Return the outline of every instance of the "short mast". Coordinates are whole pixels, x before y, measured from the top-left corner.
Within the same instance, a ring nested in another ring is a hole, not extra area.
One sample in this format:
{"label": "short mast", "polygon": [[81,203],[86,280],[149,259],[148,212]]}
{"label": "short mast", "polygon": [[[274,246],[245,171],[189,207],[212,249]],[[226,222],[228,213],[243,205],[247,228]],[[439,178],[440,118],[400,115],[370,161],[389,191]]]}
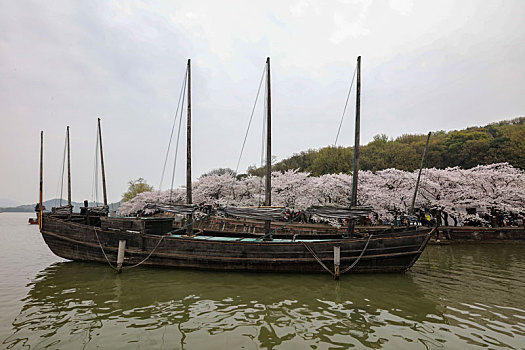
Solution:
{"label": "short mast", "polygon": [[68,206],[71,207],[71,182],[70,153],[70,143],[69,126],[67,126],[67,159],[68,179]]}
{"label": "short mast", "polygon": [[39,194],[39,222],[40,230],[42,229],[43,217],[43,140],[44,134],[42,130],[41,132],[41,137],[40,158],[40,173]]}
{"label": "short mast", "polygon": [[192,60],[188,59],[187,68],[187,79],[188,83],[187,90],[187,158],[186,181],[186,185],[187,193],[186,204],[192,204],[192,192],[191,169],[191,116],[191,61]]}
{"label": "short mast", "polygon": [[101,129],[100,118],[98,118],[98,133],[100,144],[99,142],[100,148],[101,168],[102,176],[103,192],[104,202],[104,206],[107,207],[108,206],[107,199],[106,185],[105,176],[104,162],[103,155],[103,149],[102,142]]}
{"label": "short mast", "polygon": [[411,205],[410,210],[410,215],[413,215],[415,203],[419,187],[422,170],[424,163],[425,158],[428,147],[429,141],[430,135],[431,137],[431,132],[429,132],[427,138],[424,150],[423,151],[420,167],[417,178],[416,185]]}
{"label": "short mast", "polygon": [[266,60],[267,68],[267,117],[267,135],[266,158],[266,177],[265,200],[265,206],[271,206],[271,91],[270,68],[270,57],[267,57],[267,62]]}
{"label": "short mast", "polygon": [[351,206],[356,206],[357,204],[358,173],[359,169],[359,154],[360,132],[360,100],[361,78],[361,56],[358,56],[357,61],[357,79],[356,102],[356,109],[355,132],[355,138],[353,170],[352,184],[351,201]]}

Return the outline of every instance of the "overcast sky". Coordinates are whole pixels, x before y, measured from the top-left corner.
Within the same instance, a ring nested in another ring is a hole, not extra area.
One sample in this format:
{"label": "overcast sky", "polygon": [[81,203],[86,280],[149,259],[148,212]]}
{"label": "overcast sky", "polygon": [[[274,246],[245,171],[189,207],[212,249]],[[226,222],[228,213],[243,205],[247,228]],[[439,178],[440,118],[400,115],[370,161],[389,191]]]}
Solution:
{"label": "overcast sky", "polygon": [[[217,167],[235,167],[266,57],[271,56],[272,76],[273,153],[279,160],[308,148],[317,148],[333,144],[358,54],[362,56],[362,144],[367,144],[377,134],[383,133],[394,138],[403,134],[459,129],[525,115],[525,1],[413,1],[409,0],[371,1],[350,0],[340,1],[146,1],[0,1],[0,197],[28,204],[38,200],[39,131],[45,131],[45,199],[55,198],[60,177],[66,124],[71,128],[72,174],[73,200],[92,199],[97,117],[101,116],[109,201],[118,201],[131,179],[142,177],[158,189],[171,128],[188,57],[192,60],[193,178]],[[260,162],[263,109],[261,104],[256,110],[245,153],[239,171]],[[353,145],[354,98],[352,95],[338,143],[345,146]],[[176,186],[184,184],[184,157],[180,155],[176,173]],[[182,144],[178,154],[184,155],[186,147]]]}

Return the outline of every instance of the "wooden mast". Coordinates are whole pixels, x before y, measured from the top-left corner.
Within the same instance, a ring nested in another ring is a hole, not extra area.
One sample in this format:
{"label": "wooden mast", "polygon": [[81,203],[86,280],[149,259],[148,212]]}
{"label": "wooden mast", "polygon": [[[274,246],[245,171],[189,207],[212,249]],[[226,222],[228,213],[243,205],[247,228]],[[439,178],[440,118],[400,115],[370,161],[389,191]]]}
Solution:
{"label": "wooden mast", "polygon": [[43,218],[43,136],[44,134],[42,130],[41,132],[41,137],[40,158],[40,172],[39,193],[39,218],[38,216],[39,226],[40,230],[42,230]]}
{"label": "wooden mast", "polygon": [[422,156],[420,167],[417,178],[416,185],[412,201],[409,215],[413,215],[416,197],[418,192],[422,170],[424,163],[425,158],[428,147],[429,141],[430,135],[431,137],[431,132],[429,132],[427,138],[425,147]]}
{"label": "wooden mast", "polygon": [[270,56],[267,59],[267,106],[267,136],[266,159],[266,178],[265,201],[265,206],[271,206],[271,96],[270,63]]}
{"label": "wooden mast", "polygon": [[[355,140],[354,151],[353,168],[352,185],[351,198],[351,202],[350,206],[353,207],[357,205],[357,192],[358,182],[359,160],[360,127],[360,101],[361,79],[361,56],[358,56],[357,61],[357,77],[356,100],[356,108],[355,131]],[[355,225],[355,220],[350,220],[348,227],[346,237],[352,237]]]}
{"label": "wooden mast", "polygon": [[361,73],[361,56],[359,56],[357,60],[357,79],[356,102],[356,108],[355,131],[355,137],[353,170],[352,185],[351,202],[351,206],[357,206],[357,191],[359,164],[359,154],[360,132],[360,97],[361,81],[360,77]]}
{"label": "wooden mast", "polygon": [[187,158],[186,181],[187,196],[186,200],[187,204],[192,204],[192,193],[191,170],[191,61],[192,60],[188,59],[187,68],[187,78],[188,82],[187,89]]}
{"label": "wooden mast", "polygon": [[68,206],[71,207],[71,179],[70,160],[70,143],[69,126],[67,126],[67,159],[68,179]]}
{"label": "wooden mast", "polygon": [[106,185],[105,176],[104,162],[103,155],[103,149],[102,142],[101,129],[100,118],[98,118],[98,130],[99,140],[100,150],[101,166],[102,178],[103,190],[104,206],[106,207],[108,206],[107,199]]}
{"label": "wooden mast", "polygon": [[[187,193],[186,204],[191,205],[192,203],[192,192],[191,163],[192,159],[191,158],[192,154],[191,153],[191,61],[192,60],[188,59],[187,66],[187,79],[188,83],[187,88],[187,152],[186,185]],[[189,235],[193,230],[191,225],[192,221],[192,216],[190,213],[187,217],[187,231]]]}
{"label": "wooden mast", "polygon": [[[267,126],[266,124],[267,132],[266,159],[266,171],[265,202],[265,206],[271,206],[271,89],[270,66],[270,57],[267,57],[266,65],[267,73],[266,71],[267,79],[267,101],[266,110]],[[271,238],[270,232],[271,228],[271,220],[265,220],[265,233],[268,237],[266,238]]]}

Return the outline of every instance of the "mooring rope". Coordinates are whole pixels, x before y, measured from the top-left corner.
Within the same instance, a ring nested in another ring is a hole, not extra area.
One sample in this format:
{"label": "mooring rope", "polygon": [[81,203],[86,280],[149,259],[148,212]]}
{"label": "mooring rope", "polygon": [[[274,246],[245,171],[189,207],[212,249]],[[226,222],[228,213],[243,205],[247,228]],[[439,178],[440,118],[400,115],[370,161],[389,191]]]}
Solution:
{"label": "mooring rope", "polygon": [[[121,269],[130,269],[138,266],[142,264],[149,259],[154,252],[155,251],[166,236],[162,236],[162,237],[154,248],[148,255],[147,257],[140,262],[134,265],[130,266],[125,266]],[[97,239],[97,241],[109,266],[115,270],[119,270],[114,266],[112,265],[106,254],[100,241],[98,236],[96,227],[94,227],[94,231]]]}
{"label": "mooring rope", "polygon": [[437,229],[437,225],[432,228],[432,229],[428,234],[427,232],[427,236],[423,239],[421,244],[416,252],[416,254],[410,263],[408,268],[410,269],[413,265],[419,256],[422,252],[423,248],[430,238],[433,232]]}
{"label": "mooring rope", "polygon": [[145,259],[144,259],[140,262],[134,265],[130,266],[124,266],[123,269],[130,269],[138,266],[142,264],[150,258],[153,253],[164,239],[167,236],[162,236],[162,237],[154,248]]}
{"label": "mooring rope", "polygon": [[95,235],[97,239],[98,244],[102,251],[104,256],[110,267],[114,269],[114,270],[118,270],[117,269],[116,267],[112,265],[107,256],[99,239],[97,232],[96,227],[92,227],[94,228]]}
{"label": "mooring rope", "polygon": [[303,241],[300,241],[311,254],[320,265],[333,277],[335,277],[335,273],[332,272],[321,260],[317,255],[313,249]]}
{"label": "mooring rope", "polygon": [[[311,254],[320,265],[333,277],[335,277],[335,272],[332,272],[322,261],[311,247],[303,241],[300,241]],[[370,235],[365,245],[358,258],[348,267],[340,272],[341,275],[351,270],[360,260],[364,254],[366,250],[373,235]]]}
{"label": "mooring rope", "polygon": [[341,271],[341,274],[343,274],[351,270],[360,260],[364,254],[373,235],[370,235],[360,255],[354,262],[354,263],[345,269]]}

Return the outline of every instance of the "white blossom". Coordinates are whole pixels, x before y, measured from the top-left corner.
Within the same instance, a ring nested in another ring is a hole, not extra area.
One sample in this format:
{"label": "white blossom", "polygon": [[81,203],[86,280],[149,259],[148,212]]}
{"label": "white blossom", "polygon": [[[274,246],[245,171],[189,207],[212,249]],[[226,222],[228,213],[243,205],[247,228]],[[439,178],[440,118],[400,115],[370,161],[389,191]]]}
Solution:
{"label": "white blossom", "polygon": [[[416,202],[416,207],[424,210],[439,209],[462,219],[468,219],[466,208],[476,208],[478,212],[491,212],[491,210],[518,213],[523,216],[525,212],[525,175],[523,171],[513,167],[507,163],[499,163],[467,169],[456,167],[444,169],[423,169],[420,188]],[[314,178],[308,173],[292,170],[272,173],[272,204],[286,207],[292,210],[303,210],[313,205],[333,205],[346,206],[350,205],[352,182],[352,176],[347,174],[329,174]],[[393,169],[387,169],[378,172],[363,171],[359,172],[358,190],[358,204],[371,206],[380,219],[392,220],[395,214],[409,213],[417,178],[417,171],[409,172]],[[238,206],[256,206],[264,204],[264,195],[265,179],[253,175],[238,179],[231,174],[203,176],[193,183],[193,203],[217,206],[231,205]],[[131,200],[122,204],[119,211],[121,215],[132,215],[144,210],[146,202],[167,202],[171,199],[175,203],[185,203],[185,188],[181,187],[172,191],[156,191],[141,193]]]}

